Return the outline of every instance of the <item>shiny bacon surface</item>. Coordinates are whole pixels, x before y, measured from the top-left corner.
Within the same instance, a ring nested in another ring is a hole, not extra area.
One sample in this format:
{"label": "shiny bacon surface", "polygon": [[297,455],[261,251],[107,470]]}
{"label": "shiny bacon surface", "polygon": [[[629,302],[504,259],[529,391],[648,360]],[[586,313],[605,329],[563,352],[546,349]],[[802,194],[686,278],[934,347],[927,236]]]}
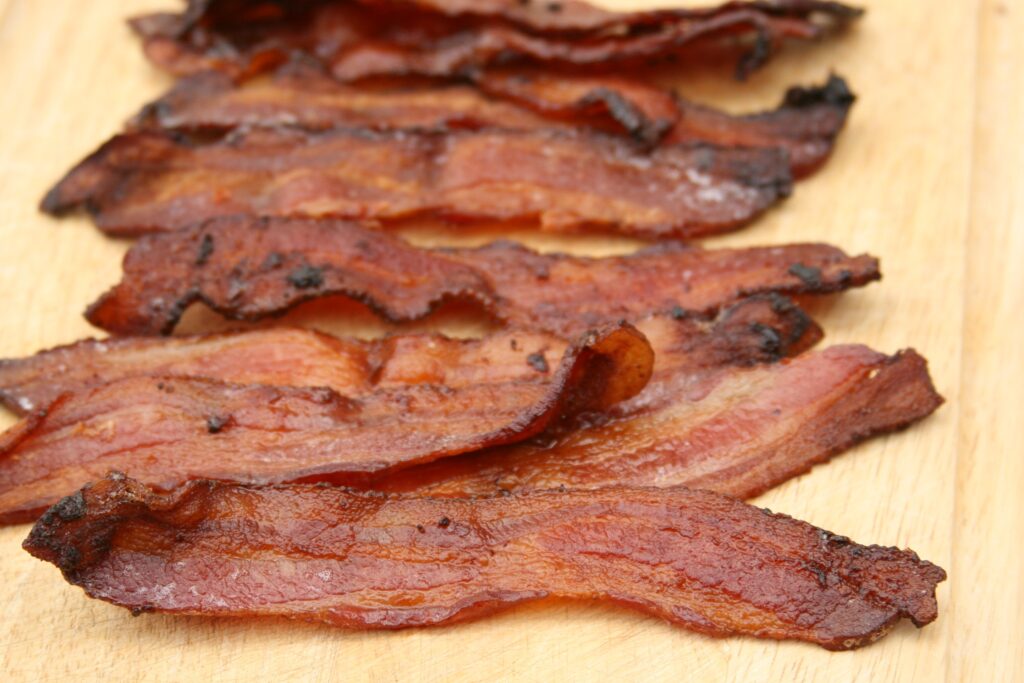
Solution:
{"label": "shiny bacon surface", "polygon": [[852,649],[876,640],[905,618],[922,627],[936,618],[935,588],[946,572],[908,550],[862,545],[797,520],[715,494],[681,488],[659,489],[614,488],[595,491],[551,491],[469,500],[385,495],[314,486],[252,487],[200,481],[163,496],[132,480],[114,475],[63,500],[38,520],[23,547],[60,568],[66,579],[93,596],[133,610],[221,616],[284,616],[361,629],[388,629],[449,623],[483,616],[520,602],[549,598],[596,599],[637,609],[701,633],[801,640],[832,649]]}
{"label": "shiny bacon surface", "polygon": [[657,352],[654,377],[640,394],[599,416],[587,416],[568,429],[528,442],[413,468],[368,484],[376,489],[436,496],[466,496],[555,487],[592,488],[620,485],[653,486],[687,485],[746,499],[758,495],[871,437],[901,429],[928,416],[943,402],[932,385],[924,359],[911,350],[888,357],[860,345],[837,346],[774,364],[740,368],[721,366],[688,367],[685,347],[673,349],[652,339]]}
{"label": "shiny bacon surface", "polygon": [[196,378],[137,376],[62,396],[45,410],[21,421],[0,438],[0,521],[27,520],[60,497],[114,469],[129,472],[151,484],[167,488],[189,479],[212,478],[253,482],[295,481],[305,478],[347,480],[530,437],[555,422],[581,411],[602,410],[637,393],[650,377],[654,354],[645,338],[631,326],[618,326],[589,334],[571,347],[556,368],[534,360],[535,379],[522,377],[451,387],[435,383],[387,385],[352,399],[330,389],[241,385]]}
{"label": "shiny bacon surface", "polygon": [[600,231],[651,237],[692,237],[740,228],[791,192],[792,178],[787,154],[782,149],[713,146],[701,143],[647,147],[623,138],[584,130],[396,130],[336,129],[314,132],[288,128],[239,129],[231,136],[210,142],[184,139],[175,132],[151,131],[124,133],[113,138],[68,173],[44,198],[42,208],[56,215],[84,206],[101,229],[117,236],[176,230],[213,217],[239,214],[373,219],[392,223],[426,215],[473,224],[518,221],[556,232]]}
{"label": "shiny bacon surface", "polygon": [[280,2],[273,0],[195,0],[182,15],[163,13],[136,18],[131,24],[143,40],[145,52],[154,63],[178,75],[218,68],[238,79],[275,67],[297,51],[316,57],[341,80],[411,74],[450,76],[497,64],[528,62],[576,68],[646,64],[659,58],[686,58],[690,48],[719,47],[738,38],[752,40],[753,45],[740,61],[738,72],[743,76],[764,62],[784,38],[816,38],[823,34],[823,25],[842,23],[859,15],[859,10],[833,2],[786,0],[779,2],[730,3],[706,9],[616,13],[583,6],[565,11],[565,3],[489,3],[481,7],[465,3],[385,2],[350,3],[327,0]]}
{"label": "shiny bacon surface", "polygon": [[761,293],[822,294],[865,284],[880,277],[877,260],[865,255],[850,257],[832,246],[813,244],[741,249],[702,250],[668,242],[623,257],[593,258],[538,253],[505,241],[474,249],[420,249],[385,233],[342,222],[232,218],[181,231],[142,239],[126,254],[123,280],[91,306],[86,316],[94,325],[118,334],[144,335],[170,332],[188,305],[199,300],[226,317],[253,320],[277,314],[305,301],[329,295],[344,295],[361,301],[393,322],[421,318],[447,300],[470,301],[507,325],[566,334],[620,319],[637,320],[653,313],[712,313],[744,296]]}
{"label": "shiny bacon surface", "polygon": [[[202,377],[240,384],[328,387],[348,397],[357,397],[378,389],[421,384],[443,385],[451,390],[481,384],[539,379],[539,369],[555,367],[568,346],[559,336],[523,330],[500,332],[480,340],[460,340],[434,334],[399,335],[372,341],[334,337],[316,331],[274,326],[267,329],[209,335],[157,338],[130,337],[85,340],[39,353],[27,358],[0,360],[0,401],[22,416],[47,407],[59,396],[130,377]],[[688,366],[695,369],[775,360],[813,345],[822,336],[816,325],[791,303],[779,297],[754,297],[740,301],[712,319],[695,316],[681,318],[659,317],[637,320],[636,327],[651,341],[656,353],[685,352]]]}
{"label": "shiny bacon surface", "polygon": [[[373,341],[336,337],[312,330],[282,327],[199,336],[156,338],[124,337],[85,340],[42,352],[28,358],[0,360],[0,401],[22,416],[49,406],[58,396],[130,377],[203,377],[232,383],[306,387],[328,387],[348,397],[360,396],[379,388],[391,388],[407,384],[433,384],[458,389],[476,384],[547,379],[534,366],[556,367],[568,345],[560,336],[525,331],[497,333],[481,340],[454,339],[436,334],[401,335]],[[690,323],[696,335],[697,321]]]}

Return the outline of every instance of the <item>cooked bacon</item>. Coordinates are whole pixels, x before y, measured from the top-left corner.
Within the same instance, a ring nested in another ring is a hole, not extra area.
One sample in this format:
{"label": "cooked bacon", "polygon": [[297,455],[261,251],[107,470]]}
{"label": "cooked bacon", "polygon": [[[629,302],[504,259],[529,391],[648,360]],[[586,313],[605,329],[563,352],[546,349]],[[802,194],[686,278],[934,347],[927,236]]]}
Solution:
{"label": "cooked bacon", "polygon": [[578,4],[551,3],[535,8],[510,2],[490,3],[479,7],[474,3],[376,1],[353,3],[324,0],[282,3],[271,0],[193,0],[182,15],[161,13],[137,18],[131,25],[143,39],[146,54],[154,63],[180,76],[214,67],[239,78],[270,69],[298,51],[317,57],[342,80],[397,74],[453,75],[496,64],[526,61],[580,68],[643,63],[665,58],[686,58],[690,49],[753,38],[753,46],[741,60],[737,72],[742,76],[764,63],[784,38],[813,39],[823,34],[823,24],[841,24],[860,15],[859,10],[836,3],[811,0],[782,0],[778,2],[728,3],[714,8],[612,13]]}
{"label": "cooked bacon", "polygon": [[779,147],[787,150],[794,175],[803,176],[817,168],[829,155],[854,99],[844,80],[834,75],[824,87],[791,88],[779,109],[745,116],[735,116],[675,98],[673,94],[637,80],[605,76],[585,76],[505,69],[489,70],[473,80],[477,85],[437,85],[383,89],[345,85],[307,68],[294,66],[279,71],[269,78],[253,79],[238,86],[223,72],[206,72],[182,79],[169,93],[144,108],[131,124],[132,130],[180,130],[190,132],[222,132],[245,126],[291,125],[315,131],[338,127],[360,127],[378,130],[443,127],[476,129],[488,127],[529,130],[584,124],[603,131],[624,133],[646,143],[656,143],[672,130],[666,144],[706,142],[722,146]]}
{"label": "cooked bacon", "polygon": [[113,469],[127,471],[153,485],[168,488],[190,479],[209,478],[260,483],[328,478],[346,480],[528,438],[553,423],[581,411],[602,410],[639,392],[650,376],[654,355],[646,339],[632,327],[621,326],[590,334],[566,352],[559,368],[547,367],[542,358],[531,363],[536,377],[464,385],[454,389],[436,383],[406,384],[381,388],[351,399],[329,389],[240,385],[195,378],[132,377],[58,398],[48,409],[19,423],[0,438],[0,522],[24,521],[75,489]]}
{"label": "cooked bacon", "polygon": [[786,150],[794,177],[803,178],[818,169],[830,155],[838,135],[842,130],[855,97],[843,79],[833,74],[823,87],[795,87],[788,90],[781,105],[774,110],[742,116],[732,116],[716,110],[683,100],[679,102],[681,114],[679,119],[662,144],[705,142],[727,147],[778,147]]}
{"label": "cooked bacon", "polygon": [[484,96],[478,89],[468,85],[434,85],[388,89],[350,86],[306,69],[287,69],[275,73],[272,77],[253,79],[237,86],[229,76],[217,71],[204,72],[183,78],[165,95],[146,106],[128,125],[131,130],[179,130],[191,132],[222,132],[245,126],[273,126],[290,125],[316,131],[338,127],[389,130],[415,128],[459,128],[474,129],[493,127],[528,130],[557,127],[557,122],[519,106]]}
{"label": "cooked bacon", "polygon": [[443,624],[481,617],[518,603],[549,598],[600,600],[644,611],[700,633],[808,641],[834,650],[858,648],[879,639],[905,617],[921,628],[937,617],[936,587],[946,573],[909,550],[861,545],[808,524],[713,493],[686,489],[613,488],[595,491],[552,491],[470,500],[385,495],[309,485],[258,487],[199,481],[163,496],[120,474],[95,483],[55,505],[35,524],[23,548],[60,568],[66,579],[92,596],[132,610],[215,616],[291,617],[356,629],[386,629]]}
{"label": "cooked bacon", "polygon": [[[569,345],[559,337],[545,333],[502,332],[481,340],[454,339],[435,334],[414,334],[371,341],[331,336],[317,331],[276,326],[267,329],[198,336],[163,338],[118,337],[102,340],[86,340],[21,359],[0,360],[0,401],[22,416],[47,407],[63,393],[75,392],[131,377],[202,377],[238,384],[307,387],[326,387],[353,399],[378,389],[421,384],[441,385],[454,390],[477,384],[546,380],[546,373],[539,374],[533,365],[556,366]],[[689,323],[697,334],[697,321],[680,321]]]}
{"label": "cooked bacon", "polygon": [[435,496],[469,496],[555,487],[592,488],[619,485],[652,486],[688,485],[740,498],[754,497],[873,436],[901,429],[928,416],[943,402],[931,383],[925,360],[911,349],[889,357],[862,346],[838,346],[778,363],[742,369],[709,366],[696,370],[685,365],[685,349],[673,352],[656,344],[655,374],[643,392],[598,416],[587,416],[572,428],[528,442],[417,467],[363,485],[379,490]]}
{"label": "cooked bacon", "polygon": [[479,89],[495,97],[509,100],[540,114],[547,119],[584,123],[613,132],[625,132],[639,141],[652,144],[660,140],[679,118],[680,109],[672,93],[638,80],[607,75],[593,76],[582,76],[538,70],[508,69],[490,69],[474,78],[474,82]]}
{"label": "cooked bacon", "polygon": [[[481,340],[458,340],[435,334],[413,334],[372,341],[333,337],[316,331],[279,327],[267,329],[199,336],[163,338],[122,337],[103,340],[86,340],[21,359],[0,360],[0,401],[22,416],[48,406],[59,396],[131,377],[202,377],[240,384],[261,384],[277,386],[327,387],[352,399],[376,390],[429,383],[455,390],[478,384],[538,380],[538,369],[556,365],[568,345],[558,336],[522,330],[498,333]],[[822,336],[818,327],[789,301],[779,297],[754,297],[738,302],[711,321],[695,316],[681,318],[649,318],[635,323],[659,354],[680,354],[690,370],[773,361],[812,346]],[[655,361],[664,366],[667,359]]]}
{"label": "cooked bacon", "polygon": [[477,86],[425,83],[370,87],[345,85],[304,65],[290,65],[265,78],[255,78],[238,85],[227,75],[216,71],[202,72],[182,79],[164,96],[144,108],[129,124],[135,130],[227,131],[243,126],[291,125],[314,131],[340,127],[385,130],[416,128],[442,128],[535,130],[584,125],[611,133],[624,133],[649,144],[662,139],[681,114],[672,93],[639,81],[621,78],[542,74],[519,70],[491,70],[473,79]]}
{"label": "cooked bacon", "polygon": [[409,5],[454,18],[499,19],[535,32],[550,32],[576,34],[585,33],[637,32],[645,28],[657,28],[666,22],[713,16],[739,8],[753,9],[770,15],[807,17],[815,13],[821,13],[839,20],[856,18],[863,12],[853,7],[814,0],[756,0],[749,2],[730,2],[717,7],[697,8],[672,8],[630,11],[609,10],[579,0],[551,3],[516,0],[357,0],[366,5],[405,10]]}
{"label": "cooked bacon", "polygon": [[[0,442],[0,482],[0,522],[22,521],[89,479],[82,469],[104,473],[111,467],[138,467],[130,453],[113,453],[122,462],[94,461],[75,469],[74,464],[100,449],[132,448],[123,441],[89,442],[94,433],[115,427],[122,436],[141,419],[134,412],[149,413],[152,405],[179,404],[180,387],[195,392],[218,385],[179,379],[198,372],[215,379],[257,381],[279,377],[289,360],[295,369],[289,381],[299,384],[326,379],[332,389],[377,408],[378,424],[388,425],[386,411],[411,411],[414,430],[431,406],[409,408],[396,397],[419,397],[444,390],[445,409],[470,422],[481,411],[488,413],[480,421],[495,421],[489,397],[510,389],[524,395],[523,385],[550,383],[549,374],[563,343],[530,333],[498,335],[482,341],[456,341],[425,335],[369,343],[349,342],[345,354],[351,365],[334,357],[334,366],[317,364],[326,353],[303,358],[283,354],[302,351],[294,339],[298,332],[283,330],[189,339],[153,340],[112,340],[97,348],[95,342],[57,350],[3,369],[6,397],[34,395],[32,385],[40,386],[44,373],[77,361],[81,371],[61,378],[72,395],[59,399],[54,406],[11,430]],[[649,349],[653,348],[660,378],[671,375],[677,389],[725,368],[769,362],[800,353],[821,339],[821,331],[798,307],[780,297],[766,296],[741,301],[712,321],[658,317],[640,323],[652,347],[638,346],[635,337],[626,337],[627,349],[607,349],[619,365],[595,378],[570,378],[576,382],[605,383],[607,399],[593,400],[593,393],[577,385],[578,397],[563,414],[610,405],[614,399],[634,393],[651,371]],[[145,473],[133,473],[166,488],[190,478],[222,477],[227,463],[236,462],[229,445],[204,442],[212,414],[218,435],[234,422],[225,422],[222,396],[214,395],[204,414],[192,416],[184,426],[182,413],[169,414],[161,425],[170,433],[199,431],[200,447],[219,450],[183,463],[177,451],[163,463],[149,449],[154,437],[143,429],[136,437],[146,440]],[[295,476],[353,484],[369,475],[350,472],[351,465],[324,466],[311,476],[308,463],[292,463]],[[175,388],[170,399],[151,390],[161,384]],[[481,428],[455,424],[458,435]],[[315,452],[310,463],[322,466],[325,454]],[[308,335],[306,342],[326,344],[328,338]],[[375,446],[386,451],[392,447],[382,437]],[[291,345],[280,349],[281,336],[292,338]],[[26,388],[6,389],[21,378]],[[266,352],[270,343],[279,346],[272,355]],[[426,428],[434,431],[446,429],[446,424]],[[245,399],[264,388],[250,389]],[[259,422],[254,418],[247,418],[246,426]],[[587,367],[602,371],[595,361]],[[35,449],[39,457],[22,453]],[[261,361],[241,367],[255,357]],[[223,450],[224,463],[215,461]]]}
{"label": "cooked bacon", "polygon": [[666,242],[626,256],[598,258],[536,253],[514,243],[500,242],[474,249],[419,249],[385,233],[342,222],[258,219],[235,217],[164,235],[149,236],[139,241],[125,256],[123,280],[91,306],[86,317],[96,326],[120,335],[168,334],[190,303],[200,301],[229,318],[251,320],[279,314],[306,300],[332,295],[345,295],[364,302],[384,318],[396,322],[422,318],[446,300],[470,301],[509,326],[550,331],[568,337],[584,329],[623,319],[636,320],[655,313],[712,313],[742,297],[759,293],[822,294],[862,285],[880,278],[877,261],[868,255],[850,257],[834,247],[818,244],[739,249],[704,250]]}
{"label": "cooked bacon", "polygon": [[117,135],[73,169],[45,198],[42,209],[56,214],[87,206],[100,228],[111,234],[128,235],[179,229],[212,217],[237,214],[377,219],[391,223],[427,215],[470,223],[531,222],[548,231],[571,232],[589,229],[652,237],[692,237],[732,230],[745,224],[790,193],[792,179],[785,150],[758,148],[722,148],[703,144],[659,146],[651,150],[623,138],[585,130],[375,131],[344,129],[315,132],[290,129],[239,130],[225,139],[207,143],[186,139],[173,132],[140,132]]}

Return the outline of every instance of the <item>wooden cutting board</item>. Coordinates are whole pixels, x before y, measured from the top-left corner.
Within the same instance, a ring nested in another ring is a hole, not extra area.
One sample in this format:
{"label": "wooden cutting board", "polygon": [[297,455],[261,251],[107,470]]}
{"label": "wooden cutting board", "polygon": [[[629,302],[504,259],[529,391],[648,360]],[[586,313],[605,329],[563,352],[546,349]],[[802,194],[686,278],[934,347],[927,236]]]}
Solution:
{"label": "wooden cutting board", "polygon": [[[681,74],[677,86],[686,95],[738,111],[773,104],[788,84],[822,81],[832,69],[847,77],[861,98],[831,164],[752,228],[711,244],[754,244],[817,239],[882,257],[885,281],[817,308],[831,343],[859,341],[889,352],[911,345],[929,357],[936,384],[949,401],[933,418],[903,434],[873,441],[759,498],[756,502],[865,542],[910,546],[950,571],[939,591],[940,619],[920,632],[904,623],[883,641],[856,653],[829,653],[809,645],[702,637],[637,614],[592,604],[530,605],[472,625],[391,633],[356,633],[295,623],[130,615],[67,586],[53,566],[36,561],[18,548],[28,526],[0,529],[0,678],[7,681],[80,680],[542,680],[929,680],[1011,681],[1024,679],[1024,577],[1021,541],[1024,536],[1024,415],[1024,76],[1024,5],[1017,0],[870,0],[868,16],[849,34],[828,43],[793,48],[746,84],[729,81],[720,69]],[[19,356],[95,333],[80,316],[83,307],[117,279],[125,243],[104,239],[83,217],[58,222],[36,213],[36,203],[50,184],[170,82],[146,63],[122,20],[133,12],[174,7],[170,0],[0,0],[0,290],[8,303],[0,312],[0,357]],[[534,246],[594,253],[627,250],[633,243],[601,239],[532,239]],[[315,306],[297,319],[339,331],[379,334],[387,329],[365,314],[345,326]],[[479,327],[456,318],[439,321],[447,331],[469,333]],[[4,414],[0,428],[15,423]]]}

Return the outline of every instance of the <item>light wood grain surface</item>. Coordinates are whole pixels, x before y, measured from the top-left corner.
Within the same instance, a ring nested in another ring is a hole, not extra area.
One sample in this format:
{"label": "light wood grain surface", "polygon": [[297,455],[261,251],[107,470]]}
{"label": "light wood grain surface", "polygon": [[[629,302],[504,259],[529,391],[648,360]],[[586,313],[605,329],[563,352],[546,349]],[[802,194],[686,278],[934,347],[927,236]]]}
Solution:
{"label": "light wood grain surface", "polygon": [[[19,548],[28,526],[0,529],[0,679],[13,681],[86,680],[560,680],[1011,681],[1024,679],[1024,505],[1022,501],[1024,420],[1024,131],[1024,6],[1016,0],[870,0],[868,16],[851,32],[832,42],[792,49],[745,85],[732,82],[713,69],[679,75],[680,92],[736,111],[772,104],[789,83],[821,81],[832,69],[848,77],[860,99],[831,164],[752,228],[711,245],[820,240],[881,256],[885,280],[818,309],[830,343],[861,341],[888,352],[911,345],[929,357],[936,384],[949,401],[933,418],[905,433],[871,442],[755,501],[867,543],[907,545],[949,570],[950,579],[939,587],[939,620],[921,631],[905,624],[869,649],[833,654],[808,645],[701,637],[643,616],[594,604],[549,604],[524,607],[477,623],[448,628],[365,634],[294,623],[130,615],[67,586],[53,566],[36,561]],[[139,11],[167,7],[171,0],[0,0],[0,289],[8,303],[0,312],[0,357],[18,356],[94,334],[79,313],[117,277],[125,243],[105,239],[82,218],[57,222],[35,212],[46,187],[170,82],[146,63],[121,19]],[[294,319],[340,331],[378,334],[388,329],[363,313],[348,325],[315,306]],[[629,249],[627,241],[531,239],[535,246],[596,253]],[[456,318],[433,321],[453,333],[474,332],[481,324]],[[15,422],[4,414],[0,428]]]}

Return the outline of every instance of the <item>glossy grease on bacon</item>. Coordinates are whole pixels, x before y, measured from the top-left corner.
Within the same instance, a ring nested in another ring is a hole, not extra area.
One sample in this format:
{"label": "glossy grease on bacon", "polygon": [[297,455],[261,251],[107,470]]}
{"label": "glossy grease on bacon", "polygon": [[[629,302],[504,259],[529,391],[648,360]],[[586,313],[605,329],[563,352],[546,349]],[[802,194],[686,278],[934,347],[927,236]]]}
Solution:
{"label": "glossy grease on bacon", "polygon": [[937,617],[936,587],[946,572],[908,550],[859,544],[806,523],[709,492],[681,488],[653,489],[619,487],[591,491],[558,490],[469,500],[386,495],[307,485],[256,487],[199,481],[163,496],[119,474],[93,484],[55,505],[36,524],[23,546],[30,553],[59,567],[67,580],[89,595],[138,612],[148,611],[215,616],[290,617],[358,629],[386,629],[445,624],[484,616],[518,603],[549,598],[599,600],[643,611],[695,631],[716,636],[740,635],[805,641],[836,650],[857,648],[879,639],[905,617],[921,628]]}
{"label": "glossy grease on bacon", "polygon": [[[21,416],[48,406],[61,395],[132,377],[201,377],[239,384],[327,387],[351,398],[382,388],[416,384],[434,384],[456,389],[475,384],[538,379],[536,365],[556,366],[569,344],[556,335],[522,330],[499,332],[480,340],[453,339],[437,334],[397,335],[374,341],[334,337],[317,331],[284,327],[248,331],[173,337],[118,337],[101,340],[89,339],[41,352],[27,358],[0,360],[0,401]],[[780,297],[754,297],[737,302],[714,319],[693,315],[677,319],[670,316],[641,319],[634,324],[644,335],[671,350],[685,346],[692,367],[733,364],[742,365],[780,358],[818,342],[821,330],[796,306]]]}
{"label": "glossy grease on bacon", "polygon": [[413,74],[451,77],[492,65],[527,62],[577,69],[646,65],[653,60],[703,58],[701,48],[725,48],[747,44],[737,70],[742,77],[765,62],[785,38],[811,39],[820,37],[828,26],[841,24],[860,15],[860,10],[836,3],[811,0],[783,0],[775,2],[727,3],[718,7],[615,13],[573,3],[486,3],[487,7],[464,3],[303,1],[284,3],[273,0],[193,0],[183,14],[156,13],[131,21],[150,60],[178,76],[214,68],[241,79],[277,66],[298,52],[315,57],[342,80]]}
{"label": "glossy grease on bacon", "polygon": [[585,130],[395,130],[338,129],[316,132],[287,128],[242,129],[213,142],[184,138],[174,131],[147,131],[119,134],[71,170],[43,199],[42,209],[57,216],[84,207],[104,232],[127,236],[180,229],[213,217],[239,215],[372,219],[392,224],[427,215],[470,224],[527,223],[554,232],[600,231],[651,237],[692,237],[734,230],[746,224],[790,193],[792,184],[788,155],[779,148],[717,147],[701,143],[658,146],[652,149],[624,138]]}
{"label": "glossy grease on bacon", "polygon": [[780,106],[773,110],[748,115],[732,116],[717,110],[684,100],[679,101],[680,115],[678,121],[668,133],[662,144],[705,142],[728,147],[736,146],[768,148],[778,147],[786,150],[794,177],[802,178],[816,171],[832,153],[836,139],[844,126],[850,109],[856,99],[844,79],[834,75],[823,85],[814,87],[793,87],[788,90]]}
{"label": "glossy grease on bacon", "polygon": [[584,329],[619,320],[637,320],[655,313],[713,313],[745,296],[761,293],[824,294],[866,284],[880,278],[877,260],[865,255],[850,257],[830,245],[810,244],[740,249],[701,250],[676,243],[663,243],[626,256],[593,258],[537,253],[514,243],[500,242],[478,248],[421,249],[390,235],[351,223],[289,219],[228,218],[174,233],[144,237],[125,255],[123,280],[88,308],[87,317],[92,324],[119,335],[169,334],[189,305],[200,301],[230,319],[255,320],[282,313],[304,301],[340,294],[361,301],[393,323],[421,318],[446,301],[469,301],[509,326],[549,331],[567,336]]}
{"label": "glossy grease on bacon", "polygon": [[588,334],[567,351],[558,367],[522,359],[534,369],[535,378],[516,377],[452,387],[431,383],[403,383],[377,388],[352,399],[329,389],[240,385],[204,379],[137,376],[62,396],[46,409],[18,423],[0,438],[0,522],[24,521],[75,489],[113,470],[125,471],[159,488],[169,488],[191,479],[206,478],[257,483],[308,480],[357,481],[373,474],[527,438],[581,411],[600,411],[639,392],[650,376],[654,356],[648,341],[633,327],[622,325]]}
{"label": "glossy grease on bacon", "polygon": [[759,365],[744,369],[712,364],[690,365],[687,345],[667,345],[653,329],[647,329],[656,353],[655,373],[643,392],[598,416],[591,415],[535,440],[413,468],[365,484],[379,490],[437,496],[469,496],[558,487],[593,488],[620,485],[649,486],[690,486],[748,499],[803,473],[871,437],[902,429],[930,415],[943,401],[932,385],[925,360],[911,349],[889,357],[862,346],[838,346],[771,365]]}

